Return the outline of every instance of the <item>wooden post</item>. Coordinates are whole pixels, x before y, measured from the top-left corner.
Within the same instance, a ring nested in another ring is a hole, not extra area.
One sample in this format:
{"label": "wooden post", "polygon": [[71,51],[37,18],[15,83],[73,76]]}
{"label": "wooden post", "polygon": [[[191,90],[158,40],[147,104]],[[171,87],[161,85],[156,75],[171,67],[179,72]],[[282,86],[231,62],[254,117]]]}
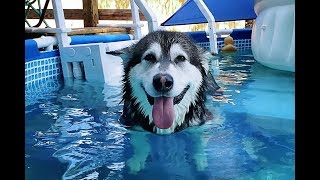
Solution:
{"label": "wooden post", "polygon": [[84,23],[84,27],[96,27],[98,23],[99,19],[98,8],[98,0],[82,0],[83,4],[83,9]]}

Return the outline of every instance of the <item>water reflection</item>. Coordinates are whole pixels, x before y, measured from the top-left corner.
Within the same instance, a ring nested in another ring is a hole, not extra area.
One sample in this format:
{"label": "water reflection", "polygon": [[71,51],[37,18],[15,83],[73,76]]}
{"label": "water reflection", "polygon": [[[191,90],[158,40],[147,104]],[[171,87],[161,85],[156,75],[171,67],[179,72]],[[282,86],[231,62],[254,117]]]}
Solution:
{"label": "water reflection", "polygon": [[[27,149],[27,155],[33,158],[32,149],[37,148],[48,148],[57,150],[53,153],[53,157],[57,158],[61,162],[69,164],[61,179],[94,179],[102,176],[100,171],[101,167],[107,176],[119,175],[119,173],[111,173],[114,171],[122,171],[125,164],[122,156],[125,143],[127,130],[120,126],[117,120],[120,114],[121,107],[120,100],[120,87],[109,86],[105,84],[99,84],[89,83],[83,80],[71,79],[65,79],[63,87],[59,91],[55,92],[56,94],[53,105],[46,105],[43,111],[44,114],[50,114],[54,115],[53,121],[47,129],[38,130],[34,132],[33,137],[35,143]],[[41,115],[41,113],[33,116],[28,116],[29,122],[36,117]],[[51,101],[51,97],[46,97],[47,101]],[[121,177],[113,177],[117,179]]]}
{"label": "water reflection", "polygon": [[[294,121],[290,118],[284,119],[280,117],[281,113],[292,113],[292,103],[284,98],[292,99],[294,80],[290,74],[272,70],[255,63],[251,53],[238,51],[242,55],[220,55],[221,74],[217,77],[217,81],[222,87],[222,96],[230,100],[226,103],[214,100],[206,102],[206,106],[213,115],[213,120],[203,126],[189,128],[183,131],[167,136],[160,136],[147,132],[133,131],[126,129],[117,121],[122,111],[121,96],[121,87],[104,84],[97,84],[75,79],[67,80],[55,90],[31,103],[27,103],[26,120],[26,154],[27,164],[36,159],[54,157],[61,163],[49,171],[53,173],[64,164],[68,165],[63,170],[62,179],[224,179],[264,179],[265,177],[279,179],[294,179],[294,127],[289,125]],[[275,108],[286,101],[290,103],[283,112],[278,111],[276,115],[268,108]],[[268,111],[270,117],[258,114],[263,111],[253,110],[260,107]],[[276,102],[279,97],[283,99],[272,107],[266,105],[270,102]],[[33,169],[32,173],[39,175],[38,169]],[[28,97],[36,97],[31,92]],[[269,95],[277,96],[274,100]],[[42,150],[40,155],[36,153]],[[39,123],[38,127],[35,123]]]}
{"label": "water reflection", "polygon": [[232,110],[233,112],[246,113],[246,121],[251,124],[251,128],[264,133],[265,134],[294,134],[295,108],[295,102],[294,98],[295,94],[295,82],[294,73],[276,70],[263,66],[255,61],[249,50],[243,50],[233,54],[220,54],[220,66],[221,70],[220,75],[216,78],[218,83],[221,87],[222,94],[220,95],[213,96],[213,101],[222,102],[236,106]]}

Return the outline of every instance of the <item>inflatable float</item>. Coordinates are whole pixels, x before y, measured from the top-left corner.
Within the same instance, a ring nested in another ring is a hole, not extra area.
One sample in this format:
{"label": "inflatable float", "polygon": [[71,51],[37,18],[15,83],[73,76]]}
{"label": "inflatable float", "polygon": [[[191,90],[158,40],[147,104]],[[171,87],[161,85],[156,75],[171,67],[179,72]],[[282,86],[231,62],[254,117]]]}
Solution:
{"label": "inflatable float", "polygon": [[255,0],[254,5],[254,9],[257,15],[254,25],[252,29],[252,36],[251,42],[252,52],[256,60],[260,63],[268,67],[276,69],[288,71],[295,72],[295,0]]}

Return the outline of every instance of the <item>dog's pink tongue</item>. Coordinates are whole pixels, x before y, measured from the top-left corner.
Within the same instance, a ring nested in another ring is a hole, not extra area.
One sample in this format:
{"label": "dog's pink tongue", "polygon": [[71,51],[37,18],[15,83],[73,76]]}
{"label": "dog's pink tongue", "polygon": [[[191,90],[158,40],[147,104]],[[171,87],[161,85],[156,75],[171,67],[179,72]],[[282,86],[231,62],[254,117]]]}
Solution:
{"label": "dog's pink tongue", "polygon": [[165,129],[169,128],[173,124],[174,116],[173,97],[158,97],[154,98],[154,103],[152,111],[153,121],[156,126],[161,129]]}

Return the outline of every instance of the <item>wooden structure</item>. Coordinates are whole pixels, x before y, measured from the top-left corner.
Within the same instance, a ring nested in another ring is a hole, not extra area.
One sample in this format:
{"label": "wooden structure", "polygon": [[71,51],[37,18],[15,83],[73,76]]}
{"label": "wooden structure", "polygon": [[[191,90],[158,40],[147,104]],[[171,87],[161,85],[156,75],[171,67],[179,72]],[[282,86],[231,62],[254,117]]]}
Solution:
{"label": "wooden structure", "polygon": [[[84,20],[84,28],[73,28],[71,32],[68,33],[68,35],[85,34],[111,33],[128,33],[133,34],[133,27],[97,27],[99,20],[120,20],[129,21],[133,20],[132,15],[131,9],[98,9],[98,0],[83,0],[83,9],[63,9],[64,13],[65,19],[70,20]],[[45,12],[44,19],[54,19],[54,14],[52,9],[47,9]],[[26,19],[39,19],[39,15],[34,11],[30,11],[27,15]],[[145,21],[146,19],[140,11],[139,14],[140,20]]]}

